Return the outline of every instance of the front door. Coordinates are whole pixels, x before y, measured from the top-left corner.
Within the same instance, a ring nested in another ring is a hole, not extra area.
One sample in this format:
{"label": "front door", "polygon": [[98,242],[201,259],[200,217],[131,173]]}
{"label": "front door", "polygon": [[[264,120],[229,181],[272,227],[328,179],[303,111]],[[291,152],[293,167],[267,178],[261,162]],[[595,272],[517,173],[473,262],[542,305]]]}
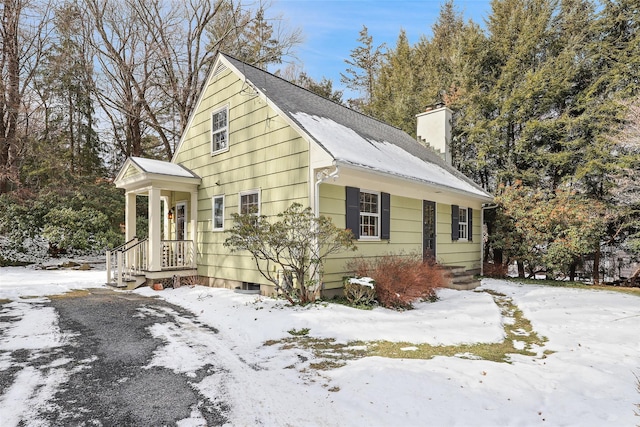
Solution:
{"label": "front door", "polygon": [[186,240],[187,232],[186,225],[187,227],[187,219],[186,221],[187,214],[187,210],[186,203],[182,202],[176,204],[176,240]]}
{"label": "front door", "polygon": [[435,202],[423,200],[423,259],[424,261],[435,258],[436,254],[436,206]]}

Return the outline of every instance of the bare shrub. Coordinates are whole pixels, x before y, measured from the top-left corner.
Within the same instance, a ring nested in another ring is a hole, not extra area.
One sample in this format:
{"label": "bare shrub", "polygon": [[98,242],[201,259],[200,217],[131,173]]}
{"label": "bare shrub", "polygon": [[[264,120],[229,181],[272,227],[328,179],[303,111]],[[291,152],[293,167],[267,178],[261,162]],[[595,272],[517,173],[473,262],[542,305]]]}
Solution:
{"label": "bare shrub", "polygon": [[488,277],[497,278],[506,278],[508,271],[508,266],[498,263],[493,263],[485,262],[483,266],[483,275]]}
{"label": "bare shrub", "polygon": [[436,289],[445,286],[446,282],[442,269],[433,261],[423,262],[421,255],[416,253],[408,254],[389,254],[381,257],[371,258],[358,257],[353,259],[347,264],[347,268],[360,277],[372,277],[375,281],[375,291],[378,302],[384,307],[398,309],[412,309],[412,303],[417,300],[429,300],[433,301],[437,298]]}

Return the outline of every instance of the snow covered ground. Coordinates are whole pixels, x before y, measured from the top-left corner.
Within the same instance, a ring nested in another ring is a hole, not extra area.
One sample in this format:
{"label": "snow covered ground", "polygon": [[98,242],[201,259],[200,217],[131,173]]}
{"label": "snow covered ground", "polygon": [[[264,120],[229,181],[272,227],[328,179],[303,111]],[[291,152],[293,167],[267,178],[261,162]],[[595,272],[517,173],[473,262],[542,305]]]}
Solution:
{"label": "snow covered ground", "polygon": [[[383,309],[362,311],[334,304],[322,304],[304,308],[290,308],[282,301],[202,286],[157,292],[145,287],[135,293],[159,297],[192,311],[201,322],[219,329],[218,340],[203,339],[190,322],[157,324],[149,332],[166,343],[149,362],[195,378],[192,385],[211,400],[229,402],[231,426],[265,425],[270,426],[513,426],[565,425],[586,426],[636,426],[640,421],[634,414],[640,395],[636,389],[636,375],[640,375],[640,335],[637,328],[640,317],[640,297],[611,292],[517,284],[485,279],[481,288],[506,294],[523,312],[537,333],[548,338],[543,349],[554,352],[545,358],[514,355],[509,363],[440,356],[430,360],[394,359],[372,357],[350,360],[345,366],[331,370],[307,369],[315,355],[301,348],[282,349],[280,345],[263,345],[267,341],[292,337],[287,331],[308,329],[311,337],[332,338],[340,342],[377,340],[448,345],[481,342],[499,342],[504,338],[503,317],[492,296],[485,292],[440,290],[438,302],[419,304],[415,310],[400,313]],[[18,316],[19,322],[0,322],[0,371],[8,368],[12,350],[60,346],[61,340],[74,339],[58,329],[56,312],[42,304],[46,296],[71,290],[104,286],[105,271],[41,271],[25,268],[0,268],[0,298],[13,300],[3,306],[0,317]],[[25,369],[9,389],[0,390],[0,424],[12,426],[45,403],[65,381],[64,372],[52,379],[39,378]],[[213,360],[224,369],[197,381],[193,373]],[[179,424],[185,426],[204,425],[195,406],[191,416]]]}

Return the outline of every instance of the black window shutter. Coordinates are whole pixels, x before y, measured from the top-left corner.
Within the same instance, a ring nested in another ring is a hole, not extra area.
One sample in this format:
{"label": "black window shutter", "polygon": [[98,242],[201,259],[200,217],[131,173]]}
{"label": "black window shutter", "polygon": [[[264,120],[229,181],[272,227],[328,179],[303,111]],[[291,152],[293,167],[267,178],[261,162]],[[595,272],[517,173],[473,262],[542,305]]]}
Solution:
{"label": "black window shutter", "polygon": [[381,228],[380,235],[381,239],[390,240],[390,193],[381,193]]}
{"label": "black window shutter", "polygon": [[467,216],[468,228],[468,241],[473,241],[473,222],[472,224],[473,218],[473,210],[472,208],[468,208]]}
{"label": "black window shutter", "polygon": [[451,208],[451,237],[452,241],[457,241],[459,238],[459,206],[457,205],[452,205]]}
{"label": "black window shutter", "polygon": [[360,219],[359,221],[360,213],[359,209],[360,193],[359,188],[350,187],[346,187],[346,228],[351,230],[353,234],[355,239],[359,239],[359,229]]}

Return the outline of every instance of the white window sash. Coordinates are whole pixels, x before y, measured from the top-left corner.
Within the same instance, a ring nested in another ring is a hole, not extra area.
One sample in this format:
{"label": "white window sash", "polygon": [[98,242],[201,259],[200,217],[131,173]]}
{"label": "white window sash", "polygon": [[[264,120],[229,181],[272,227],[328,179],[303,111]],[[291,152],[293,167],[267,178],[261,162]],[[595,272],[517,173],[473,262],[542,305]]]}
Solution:
{"label": "white window sash", "polygon": [[[361,190],[359,194],[367,194],[375,196],[377,211],[376,213],[360,210],[360,219],[359,223],[360,229],[360,235],[359,240],[380,240],[380,203],[381,201],[379,192],[363,190]],[[365,234],[363,227],[370,228],[372,223],[375,224],[374,229],[374,234]],[[369,221],[365,221],[366,218]]]}
{"label": "white window sash", "polygon": [[[225,196],[223,195],[219,195],[212,198],[212,231],[220,231],[224,230],[224,224]],[[222,214],[220,218],[221,224],[218,226],[216,222],[217,219],[216,214],[216,200],[220,200],[221,204]]]}
{"label": "white window sash", "polygon": [[259,190],[250,190],[248,191],[244,191],[239,194],[238,205],[238,213],[242,215],[243,208],[246,204],[243,205],[243,198],[254,195],[256,196],[256,201],[255,205],[257,206],[257,212],[252,213],[259,216],[261,213],[261,198]]}
{"label": "white window sash", "polygon": [[[228,150],[229,146],[229,133],[228,129],[229,115],[229,110],[228,106],[225,106],[212,112],[211,117],[211,151],[212,155],[223,152]],[[213,128],[216,124],[216,117],[223,112],[225,113],[225,118],[224,123],[217,128]],[[217,147],[218,142],[217,137],[222,134],[224,138],[224,146],[221,147]]]}

